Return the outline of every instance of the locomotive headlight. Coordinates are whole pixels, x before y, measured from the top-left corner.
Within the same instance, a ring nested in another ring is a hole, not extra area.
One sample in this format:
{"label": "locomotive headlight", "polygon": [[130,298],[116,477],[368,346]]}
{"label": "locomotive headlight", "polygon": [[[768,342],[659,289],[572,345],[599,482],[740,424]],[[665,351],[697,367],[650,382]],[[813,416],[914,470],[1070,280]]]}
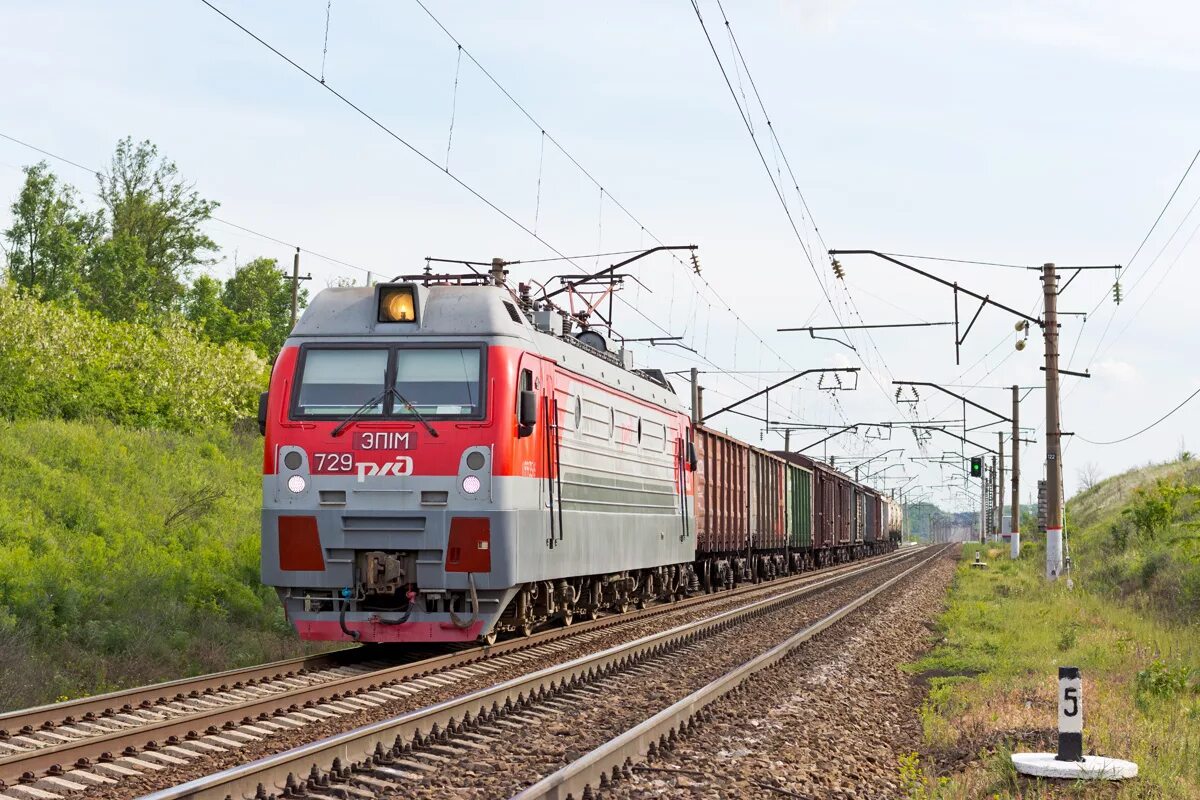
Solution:
{"label": "locomotive headlight", "polygon": [[304,491],[306,487],[306,481],[302,475],[293,475],[288,480],[287,485],[289,490],[294,493],[298,494]]}
{"label": "locomotive headlight", "polygon": [[463,479],[462,488],[465,493],[473,495],[479,491],[481,487],[481,481],[476,475],[468,475]]}
{"label": "locomotive headlight", "polygon": [[411,285],[392,285],[379,287],[378,322],[414,322],[416,318],[415,288]]}

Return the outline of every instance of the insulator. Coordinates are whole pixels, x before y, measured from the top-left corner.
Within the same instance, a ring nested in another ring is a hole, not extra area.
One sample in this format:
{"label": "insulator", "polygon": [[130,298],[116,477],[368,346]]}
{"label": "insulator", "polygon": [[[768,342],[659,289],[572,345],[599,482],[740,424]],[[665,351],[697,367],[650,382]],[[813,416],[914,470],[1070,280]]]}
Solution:
{"label": "insulator", "polygon": [[698,256],[695,251],[691,251],[691,258],[693,269],[695,274],[699,275],[701,271]]}
{"label": "insulator", "polygon": [[1113,294],[1114,302],[1119,305],[1122,300],[1122,294],[1121,285],[1119,281],[1114,283],[1113,290]]}
{"label": "insulator", "polygon": [[843,267],[837,259],[833,259],[831,264],[833,272],[838,279],[844,280],[845,275]]}

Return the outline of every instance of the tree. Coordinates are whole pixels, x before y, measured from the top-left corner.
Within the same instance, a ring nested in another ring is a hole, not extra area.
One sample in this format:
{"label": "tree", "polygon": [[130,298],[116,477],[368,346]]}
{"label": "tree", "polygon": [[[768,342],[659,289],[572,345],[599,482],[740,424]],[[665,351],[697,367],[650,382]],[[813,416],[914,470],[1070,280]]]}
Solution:
{"label": "tree", "polygon": [[[257,258],[237,269],[234,275],[225,283],[222,299],[224,305],[234,313],[245,330],[242,341],[252,346],[262,355],[270,357],[278,353],[291,329],[291,284],[278,267],[276,259]],[[299,306],[305,307],[308,295],[307,290],[301,288],[298,298]]]}
{"label": "tree", "polygon": [[1100,467],[1094,462],[1088,462],[1078,470],[1077,476],[1083,491],[1087,491],[1094,487],[1100,480]]}
{"label": "tree", "polygon": [[[235,341],[248,345],[260,355],[269,358],[278,353],[291,329],[291,286],[274,259],[257,258],[238,268],[233,276],[223,284],[211,276],[198,276],[185,296],[185,314],[210,340],[220,343]],[[301,290],[298,300],[302,307],[307,301],[307,291]]]}
{"label": "tree", "polygon": [[223,288],[222,283],[216,278],[206,275],[198,276],[189,289],[185,298],[185,315],[200,331],[209,340],[218,343],[224,343],[238,338],[238,322],[233,312],[225,306],[221,296]]}
{"label": "tree", "polygon": [[[147,140],[135,145],[129,137],[118,142],[109,171],[99,175],[99,195],[107,213],[111,245],[92,258],[86,277],[87,296],[97,302],[97,309],[114,319],[130,319],[131,309],[138,309],[138,314],[164,315],[180,308],[187,289],[185,282],[194,267],[214,263],[208,254],[216,252],[216,245],[201,229],[218,204],[203,198],[179,176],[175,163],[159,158],[157,148]],[[131,262],[121,261],[122,256],[132,256]]]}
{"label": "tree", "polygon": [[99,219],[80,210],[74,188],[60,182],[44,161],[23,169],[25,181],[17,198],[11,206],[13,222],[3,235],[8,241],[8,275],[13,284],[45,300],[65,299],[74,293],[87,252],[100,229]]}

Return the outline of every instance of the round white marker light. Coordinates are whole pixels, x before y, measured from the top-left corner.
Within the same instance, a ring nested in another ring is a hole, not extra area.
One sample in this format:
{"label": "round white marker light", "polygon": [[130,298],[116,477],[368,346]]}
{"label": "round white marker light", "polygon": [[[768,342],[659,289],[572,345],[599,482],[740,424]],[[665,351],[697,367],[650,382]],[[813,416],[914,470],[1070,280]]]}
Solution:
{"label": "round white marker light", "polygon": [[475,494],[481,489],[481,481],[476,475],[468,475],[463,479],[462,486],[463,491],[468,494]]}
{"label": "round white marker light", "polygon": [[287,485],[290,491],[294,493],[300,493],[304,491],[306,487],[306,480],[301,475],[293,475],[288,480]]}

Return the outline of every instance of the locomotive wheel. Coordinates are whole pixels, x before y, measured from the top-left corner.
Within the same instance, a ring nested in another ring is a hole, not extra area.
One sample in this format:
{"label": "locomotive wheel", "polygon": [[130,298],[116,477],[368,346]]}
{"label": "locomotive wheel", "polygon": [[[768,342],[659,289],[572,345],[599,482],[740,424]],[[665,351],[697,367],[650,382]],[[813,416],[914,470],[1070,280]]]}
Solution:
{"label": "locomotive wheel", "polygon": [[521,635],[527,637],[532,635],[537,626],[532,618],[528,618],[519,623],[518,630]]}
{"label": "locomotive wheel", "polygon": [[497,641],[498,635],[496,630],[494,629],[485,634],[481,634],[478,638],[478,641],[481,645],[489,647],[494,645]]}
{"label": "locomotive wheel", "polygon": [[573,624],[574,616],[574,609],[568,609],[561,612],[560,617],[563,627],[568,627]]}

